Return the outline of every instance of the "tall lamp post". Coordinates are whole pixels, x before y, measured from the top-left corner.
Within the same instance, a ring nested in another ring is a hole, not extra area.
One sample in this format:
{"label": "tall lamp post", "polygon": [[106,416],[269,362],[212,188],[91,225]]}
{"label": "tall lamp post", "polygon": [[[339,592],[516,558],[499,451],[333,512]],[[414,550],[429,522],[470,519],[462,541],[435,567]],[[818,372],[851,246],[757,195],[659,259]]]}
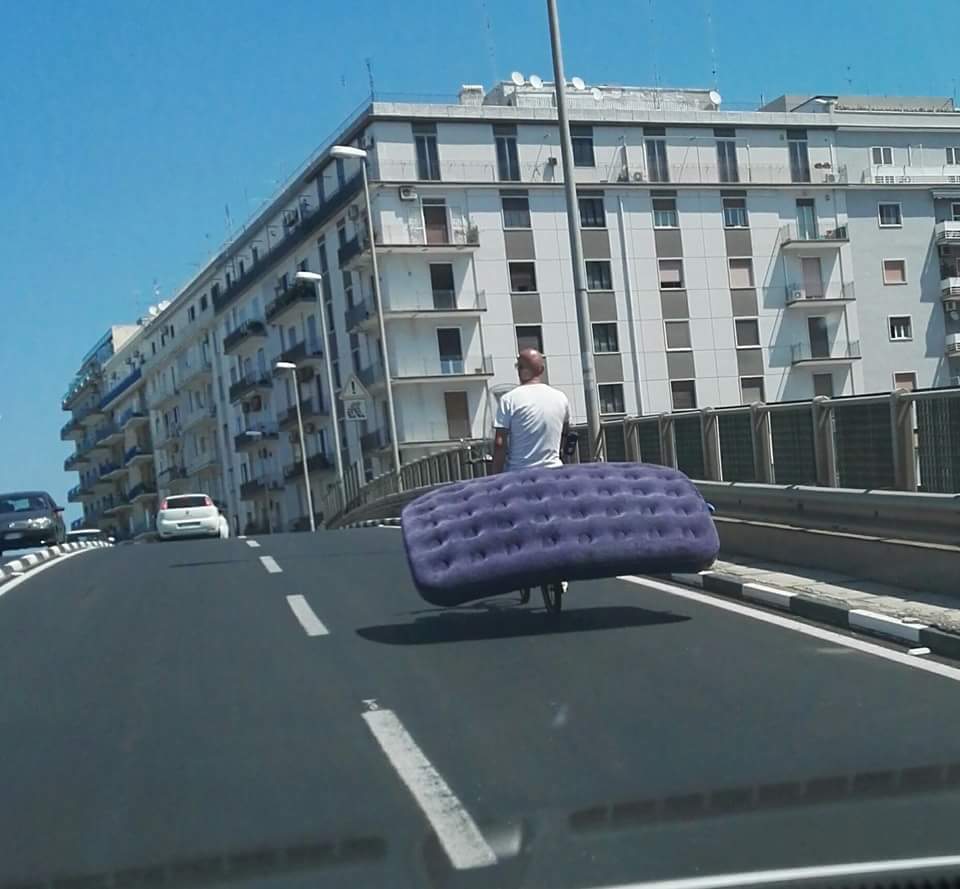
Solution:
{"label": "tall lamp post", "polygon": [[330,155],[335,158],[360,160],[363,179],[363,184],[367,215],[367,231],[370,244],[373,278],[374,294],[377,305],[377,313],[382,352],[388,414],[389,431],[391,440],[393,460],[397,478],[398,490],[402,490],[401,466],[390,370],[389,355],[380,285],[373,219],[367,171],[367,151],[355,147],[338,145],[331,148]]}
{"label": "tall lamp post", "polygon": [[275,364],[276,370],[290,370],[294,383],[294,396],[296,408],[301,456],[306,493],[307,506],[309,517],[309,524],[311,532],[315,532],[316,528],[306,452],[304,430],[300,402],[299,381],[297,373],[297,365],[291,362],[280,361]]}
{"label": "tall lamp post", "polygon": [[[333,435],[334,444],[335,462],[341,497],[345,499],[344,475],[336,403],[336,398],[329,345],[327,320],[325,316],[325,304],[321,286],[323,275],[319,273],[306,271],[298,271],[295,276],[296,280],[311,281],[314,285],[320,319],[320,324],[323,343],[324,358],[330,399],[331,414],[334,422]],[[300,414],[298,391],[297,396],[298,419]],[[344,504],[340,503],[338,508],[342,508]],[[301,447],[302,445],[302,427],[301,429]],[[311,512],[311,525],[313,521]]]}

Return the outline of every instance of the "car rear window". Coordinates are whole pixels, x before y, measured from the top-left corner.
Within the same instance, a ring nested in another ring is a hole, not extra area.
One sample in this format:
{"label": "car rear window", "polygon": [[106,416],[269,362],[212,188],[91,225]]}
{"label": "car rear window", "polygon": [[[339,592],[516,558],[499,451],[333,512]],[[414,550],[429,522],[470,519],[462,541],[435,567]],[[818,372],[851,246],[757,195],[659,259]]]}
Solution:
{"label": "car rear window", "polygon": [[184,496],[175,496],[166,498],[166,509],[179,509],[203,507],[207,505],[207,498],[202,495],[188,495]]}

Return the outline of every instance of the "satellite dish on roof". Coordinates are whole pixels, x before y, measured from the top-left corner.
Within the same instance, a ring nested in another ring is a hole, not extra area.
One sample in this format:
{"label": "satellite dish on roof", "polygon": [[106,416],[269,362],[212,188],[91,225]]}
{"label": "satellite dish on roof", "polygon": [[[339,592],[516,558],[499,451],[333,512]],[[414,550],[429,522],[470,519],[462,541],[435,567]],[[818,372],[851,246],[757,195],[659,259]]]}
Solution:
{"label": "satellite dish on roof", "polygon": [[578,76],[574,76],[570,82],[577,91],[582,91],[586,89],[586,85],[583,79]]}
{"label": "satellite dish on roof", "polygon": [[603,94],[601,90],[595,87],[591,91],[591,95],[596,102],[600,102],[603,98]]}
{"label": "satellite dish on roof", "polygon": [[529,79],[530,85],[537,89],[542,88],[544,84],[542,78],[535,74],[532,74]]}
{"label": "satellite dish on roof", "polygon": [[721,94],[716,90],[710,90],[708,96],[711,103],[715,106],[720,106],[722,101]]}
{"label": "satellite dish on roof", "polygon": [[525,80],[523,74],[517,71],[513,71],[510,76],[511,80],[516,86],[520,86],[524,84]]}

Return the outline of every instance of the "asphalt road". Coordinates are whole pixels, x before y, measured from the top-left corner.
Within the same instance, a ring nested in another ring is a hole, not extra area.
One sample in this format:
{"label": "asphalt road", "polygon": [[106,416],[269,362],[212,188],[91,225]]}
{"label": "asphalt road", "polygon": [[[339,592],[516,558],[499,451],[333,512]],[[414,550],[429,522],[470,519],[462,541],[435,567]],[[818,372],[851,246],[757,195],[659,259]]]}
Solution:
{"label": "asphalt road", "polygon": [[83,878],[82,886],[198,886],[246,880],[265,886],[587,886],[779,867],[957,853],[956,819],[960,811],[960,671],[939,675],[879,656],[882,646],[852,649],[830,634],[811,636],[671,592],[673,586],[612,580],[573,586],[558,618],[508,597],[444,613],[422,602],[411,586],[398,530],[378,529],[240,539],[131,546],[85,552],[0,589],[0,885]]}

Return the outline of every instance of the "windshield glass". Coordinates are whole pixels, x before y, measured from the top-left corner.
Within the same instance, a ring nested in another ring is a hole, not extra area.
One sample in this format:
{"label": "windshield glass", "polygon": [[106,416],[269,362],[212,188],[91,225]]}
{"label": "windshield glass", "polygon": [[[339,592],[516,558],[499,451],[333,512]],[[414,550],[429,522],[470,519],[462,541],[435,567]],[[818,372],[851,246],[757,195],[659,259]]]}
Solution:
{"label": "windshield glass", "polygon": [[175,509],[194,508],[207,506],[207,498],[202,495],[188,495],[184,496],[176,496],[166,498],[166,508],[171,510]]}
{"label": "windshield glass", "polygon": [[42,496],[25,494],[0,494],[0,513],[6,513],[27,512],[48,509],[48,504]]}

